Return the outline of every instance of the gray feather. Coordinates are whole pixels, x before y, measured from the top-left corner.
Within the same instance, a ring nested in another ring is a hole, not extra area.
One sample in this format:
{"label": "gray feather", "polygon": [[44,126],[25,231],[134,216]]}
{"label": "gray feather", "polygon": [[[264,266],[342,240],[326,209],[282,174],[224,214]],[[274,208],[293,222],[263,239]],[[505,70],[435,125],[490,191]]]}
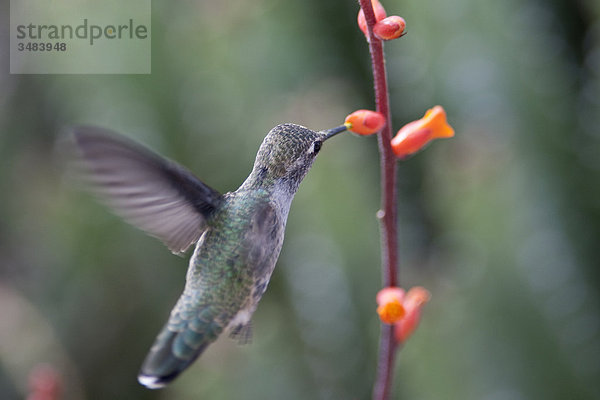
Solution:
{"label": "gray feather", "polygon": [[90,184],[94,192],[118,215],[130,223],[162,241],[175,253],[184,252],[189,246],[197,241],[205,228],[206,219],[211,215],[222,200],[221,194],[203,183],[185,168],[152,152],[146,148],[104,129],[93,127],[78,127],[73,130],[72,141],[74,145],[78,172],[84,182]]}

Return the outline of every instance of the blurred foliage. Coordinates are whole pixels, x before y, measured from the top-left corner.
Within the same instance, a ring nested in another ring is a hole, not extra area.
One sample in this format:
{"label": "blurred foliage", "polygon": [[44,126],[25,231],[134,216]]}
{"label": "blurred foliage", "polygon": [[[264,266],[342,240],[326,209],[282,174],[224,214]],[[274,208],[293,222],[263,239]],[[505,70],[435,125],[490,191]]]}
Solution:
{"label": "blurred foliage", "polygon": [[[152,2],[152,75],[9,75],[7,40],[0,41],[0,315],[0,399],[25,398],[29,376],[39,363],[51,365],[62,377],[66,399],[368,399],[374,375],[379,328],[374,297],[380,286],[378,225],[374,216],[379,204],[377,140],[342,135],[327,143],[292,205],[284,248],[269,288],[254,317],[254,342],[244,347],[222,337],[179,380],[163,391],[148,391],[135,382],[138,367],[182,289],[188,259],[172,256],[161,244],[125,224],[66,182],[52,148],[64,127],[80,123],[100,125],[127,134],[187,166],[220,192],[234,190],[249,172],[260,141],[271,127],[286,120],[322,130],[339,124],[353,109],[374,107],[367,45],[355,22],[358,5],[353,1],[225,1]],[[394,399],[600,399],[600,253],[600,4],[596,1],[385,0],[388,14],[401,14],[408,22],[408,36],[385,45],[395,127],[420,116],[433,104],[443,104],[458,135],[450,141],[439,141],[399,167],[401,275],[402,286],[425,285],[433,294],[420,328],[399,355]],[[7,39],[9,1],[0,1],[1,35]]]}

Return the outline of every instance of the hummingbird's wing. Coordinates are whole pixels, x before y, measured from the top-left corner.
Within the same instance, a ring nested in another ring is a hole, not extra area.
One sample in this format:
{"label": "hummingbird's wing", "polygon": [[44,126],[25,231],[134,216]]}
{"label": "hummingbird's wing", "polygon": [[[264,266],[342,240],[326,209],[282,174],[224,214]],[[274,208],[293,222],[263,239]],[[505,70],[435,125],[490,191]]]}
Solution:
{"label": "hummingbird's wing", "polygon": [[83,126],[73,129],[72,140],[75,147],[76,160],[84,182],[91,184],[92,188],[113,211],[130,223],[164,242],[173,253],[181,253],[198,240],[205,228],[207,219],[223,200],[222,195],[202,182],[186,169],[178,164],[162,157],[136,143],[105,129],[94,127]]}

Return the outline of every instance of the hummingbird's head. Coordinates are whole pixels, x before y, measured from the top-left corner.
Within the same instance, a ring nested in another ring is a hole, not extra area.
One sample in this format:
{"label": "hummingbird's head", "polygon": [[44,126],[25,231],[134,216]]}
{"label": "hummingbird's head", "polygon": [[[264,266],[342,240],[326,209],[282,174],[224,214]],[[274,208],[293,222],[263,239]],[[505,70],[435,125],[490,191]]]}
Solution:
{"label": "hummingbird's head", "polygon": [[308,172],[321,148],[323,142],[335,134],[330,131],[322,132],[317,132],[299,125],[287,123],[275,126],[267,135],[260,146],[252,173],[259,182],[275,182],[280,181],[290,184],[295,190]]}

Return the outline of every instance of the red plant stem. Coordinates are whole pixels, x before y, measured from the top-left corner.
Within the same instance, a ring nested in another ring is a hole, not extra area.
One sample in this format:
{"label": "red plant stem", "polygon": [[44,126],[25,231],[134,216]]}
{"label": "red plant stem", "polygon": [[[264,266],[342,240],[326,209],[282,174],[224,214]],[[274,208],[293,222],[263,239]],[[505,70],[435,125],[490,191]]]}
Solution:
{"label": "red plant stem", "polygon": [[[382,203],[378,216],[380,220],[382,255],[382,278],[384,287],[398,285],[397,216],[396,173],[396,159],[391,147],[392,131],[387,80],[382,41],[373,36],[373,26],[376,21],[371,0],[359,0],[367,25],[374,82],[377,111],[384,115],[387,123],[378,136],[380,156]],[[391,391],[392,380],[397,344],[394,338],[392,326],[382,324],[381,331],[376,379],[373,390],[373,400],[383,400],[388,399]]]}

